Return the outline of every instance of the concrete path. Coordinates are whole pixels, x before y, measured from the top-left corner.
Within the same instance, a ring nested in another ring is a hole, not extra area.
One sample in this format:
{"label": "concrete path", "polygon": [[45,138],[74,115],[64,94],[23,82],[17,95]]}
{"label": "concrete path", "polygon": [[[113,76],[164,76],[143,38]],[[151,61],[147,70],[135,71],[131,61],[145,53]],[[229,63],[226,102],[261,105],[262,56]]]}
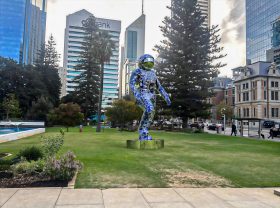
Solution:
{"label": "concrete path", "polygon": [[[279,137],[274,137],[274,139],[268,139],[269,133],[269,129],[263,129],[263,131],[262,131],[265,137],[265,139],[264,140],[276,142],[280,142],[280,137],[278,136]],[[231,128],[227,127],[225,133],[224,132],[223,130],[219,135],[222,135],[231,136]],[[251,130],[250,135],[252,134],[256,136],[254,137],[250,137],[248,138],[259,140],[263,140],[262,138],[258,138],[258,136],[256,135],[258,135],[257,131],[252,131]],[[212,130],[208,130],[207,128],[204,128],[204,131],[211,134],[217,134],[217,132]],[[244,130],[244,137],[248,137],[248,135],[247,130]],[[237,134],[237,136],[240,136],[240,134]]]}
{"label": "concrete path", "polygon": [[268,188],[244,188],[240,189],[230,188],[221,189],[209,188],[202,189],[190,188],[138,188],[107,189],[103,190],[95,189],[78,189],[56,188],[28,188],[24,189],[0,189],[0,207],[3,208],[280,208],[280,197],[274,194],[274,189]]}

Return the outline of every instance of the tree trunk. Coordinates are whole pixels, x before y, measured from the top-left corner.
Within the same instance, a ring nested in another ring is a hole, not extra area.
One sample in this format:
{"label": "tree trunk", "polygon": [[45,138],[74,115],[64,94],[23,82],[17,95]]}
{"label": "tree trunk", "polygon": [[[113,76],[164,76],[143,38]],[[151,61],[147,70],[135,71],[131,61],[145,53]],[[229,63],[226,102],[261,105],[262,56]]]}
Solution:
{"label": "tree trunk", "polygon": [[100,83],[99,97],[98,108],[97,126],[96,132],[101,132],[101,113],[102,101],[103,89],[103,85],[104,69],[104,62],[101,63],[101,68]]}

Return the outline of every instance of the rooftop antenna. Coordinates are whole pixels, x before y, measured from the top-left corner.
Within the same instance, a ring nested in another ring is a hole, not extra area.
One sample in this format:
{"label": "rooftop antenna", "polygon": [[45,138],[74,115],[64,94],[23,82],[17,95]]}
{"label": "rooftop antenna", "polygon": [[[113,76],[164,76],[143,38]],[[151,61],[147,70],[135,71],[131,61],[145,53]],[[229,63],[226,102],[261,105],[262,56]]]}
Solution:
{"label": "rooftop antenna", "polygon": [[142,0],[142,14],[144,14],[144,0]]}

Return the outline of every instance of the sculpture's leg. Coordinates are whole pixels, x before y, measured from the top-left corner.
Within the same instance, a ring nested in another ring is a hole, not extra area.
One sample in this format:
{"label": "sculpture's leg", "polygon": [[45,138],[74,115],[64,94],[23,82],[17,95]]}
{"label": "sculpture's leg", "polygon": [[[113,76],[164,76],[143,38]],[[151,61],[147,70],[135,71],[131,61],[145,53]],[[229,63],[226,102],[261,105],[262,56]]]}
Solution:
{"label": "sculpture's leg", "polygon": [[149,134],[149,128],[153,121],[153,120],[155,113],[155,100],[152,98],[148,98],[151,96],[143,96],[144,98],[143,97],[144,106],[141,107],[144,107],[144,111],[142,117],[139,128],[139,140],[152,140],[152,138]]}

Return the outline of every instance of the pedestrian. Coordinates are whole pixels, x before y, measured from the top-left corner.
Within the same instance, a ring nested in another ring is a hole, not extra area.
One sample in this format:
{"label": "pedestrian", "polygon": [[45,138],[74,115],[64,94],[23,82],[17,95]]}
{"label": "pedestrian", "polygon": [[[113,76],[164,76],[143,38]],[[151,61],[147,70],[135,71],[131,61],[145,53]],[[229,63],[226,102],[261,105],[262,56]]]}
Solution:
{"label": "pedestrian", "polygon": [[262,131],[262,129],[259,131],[258,132],[262,138],[263,139],[265,139],[265,137]]}
{"label": "pedestrian", "polygon": [[231,137],[233,133],[236,137],[237,130],[236,126],[233,122],[232,125]]}
{"label": "pedestrian", "polygon": [[268,138],[272,137],[271,138],[273,139],[273,135],[274,137],[273,132],[274,127],[271,127],[269,133],[269,137]]}

